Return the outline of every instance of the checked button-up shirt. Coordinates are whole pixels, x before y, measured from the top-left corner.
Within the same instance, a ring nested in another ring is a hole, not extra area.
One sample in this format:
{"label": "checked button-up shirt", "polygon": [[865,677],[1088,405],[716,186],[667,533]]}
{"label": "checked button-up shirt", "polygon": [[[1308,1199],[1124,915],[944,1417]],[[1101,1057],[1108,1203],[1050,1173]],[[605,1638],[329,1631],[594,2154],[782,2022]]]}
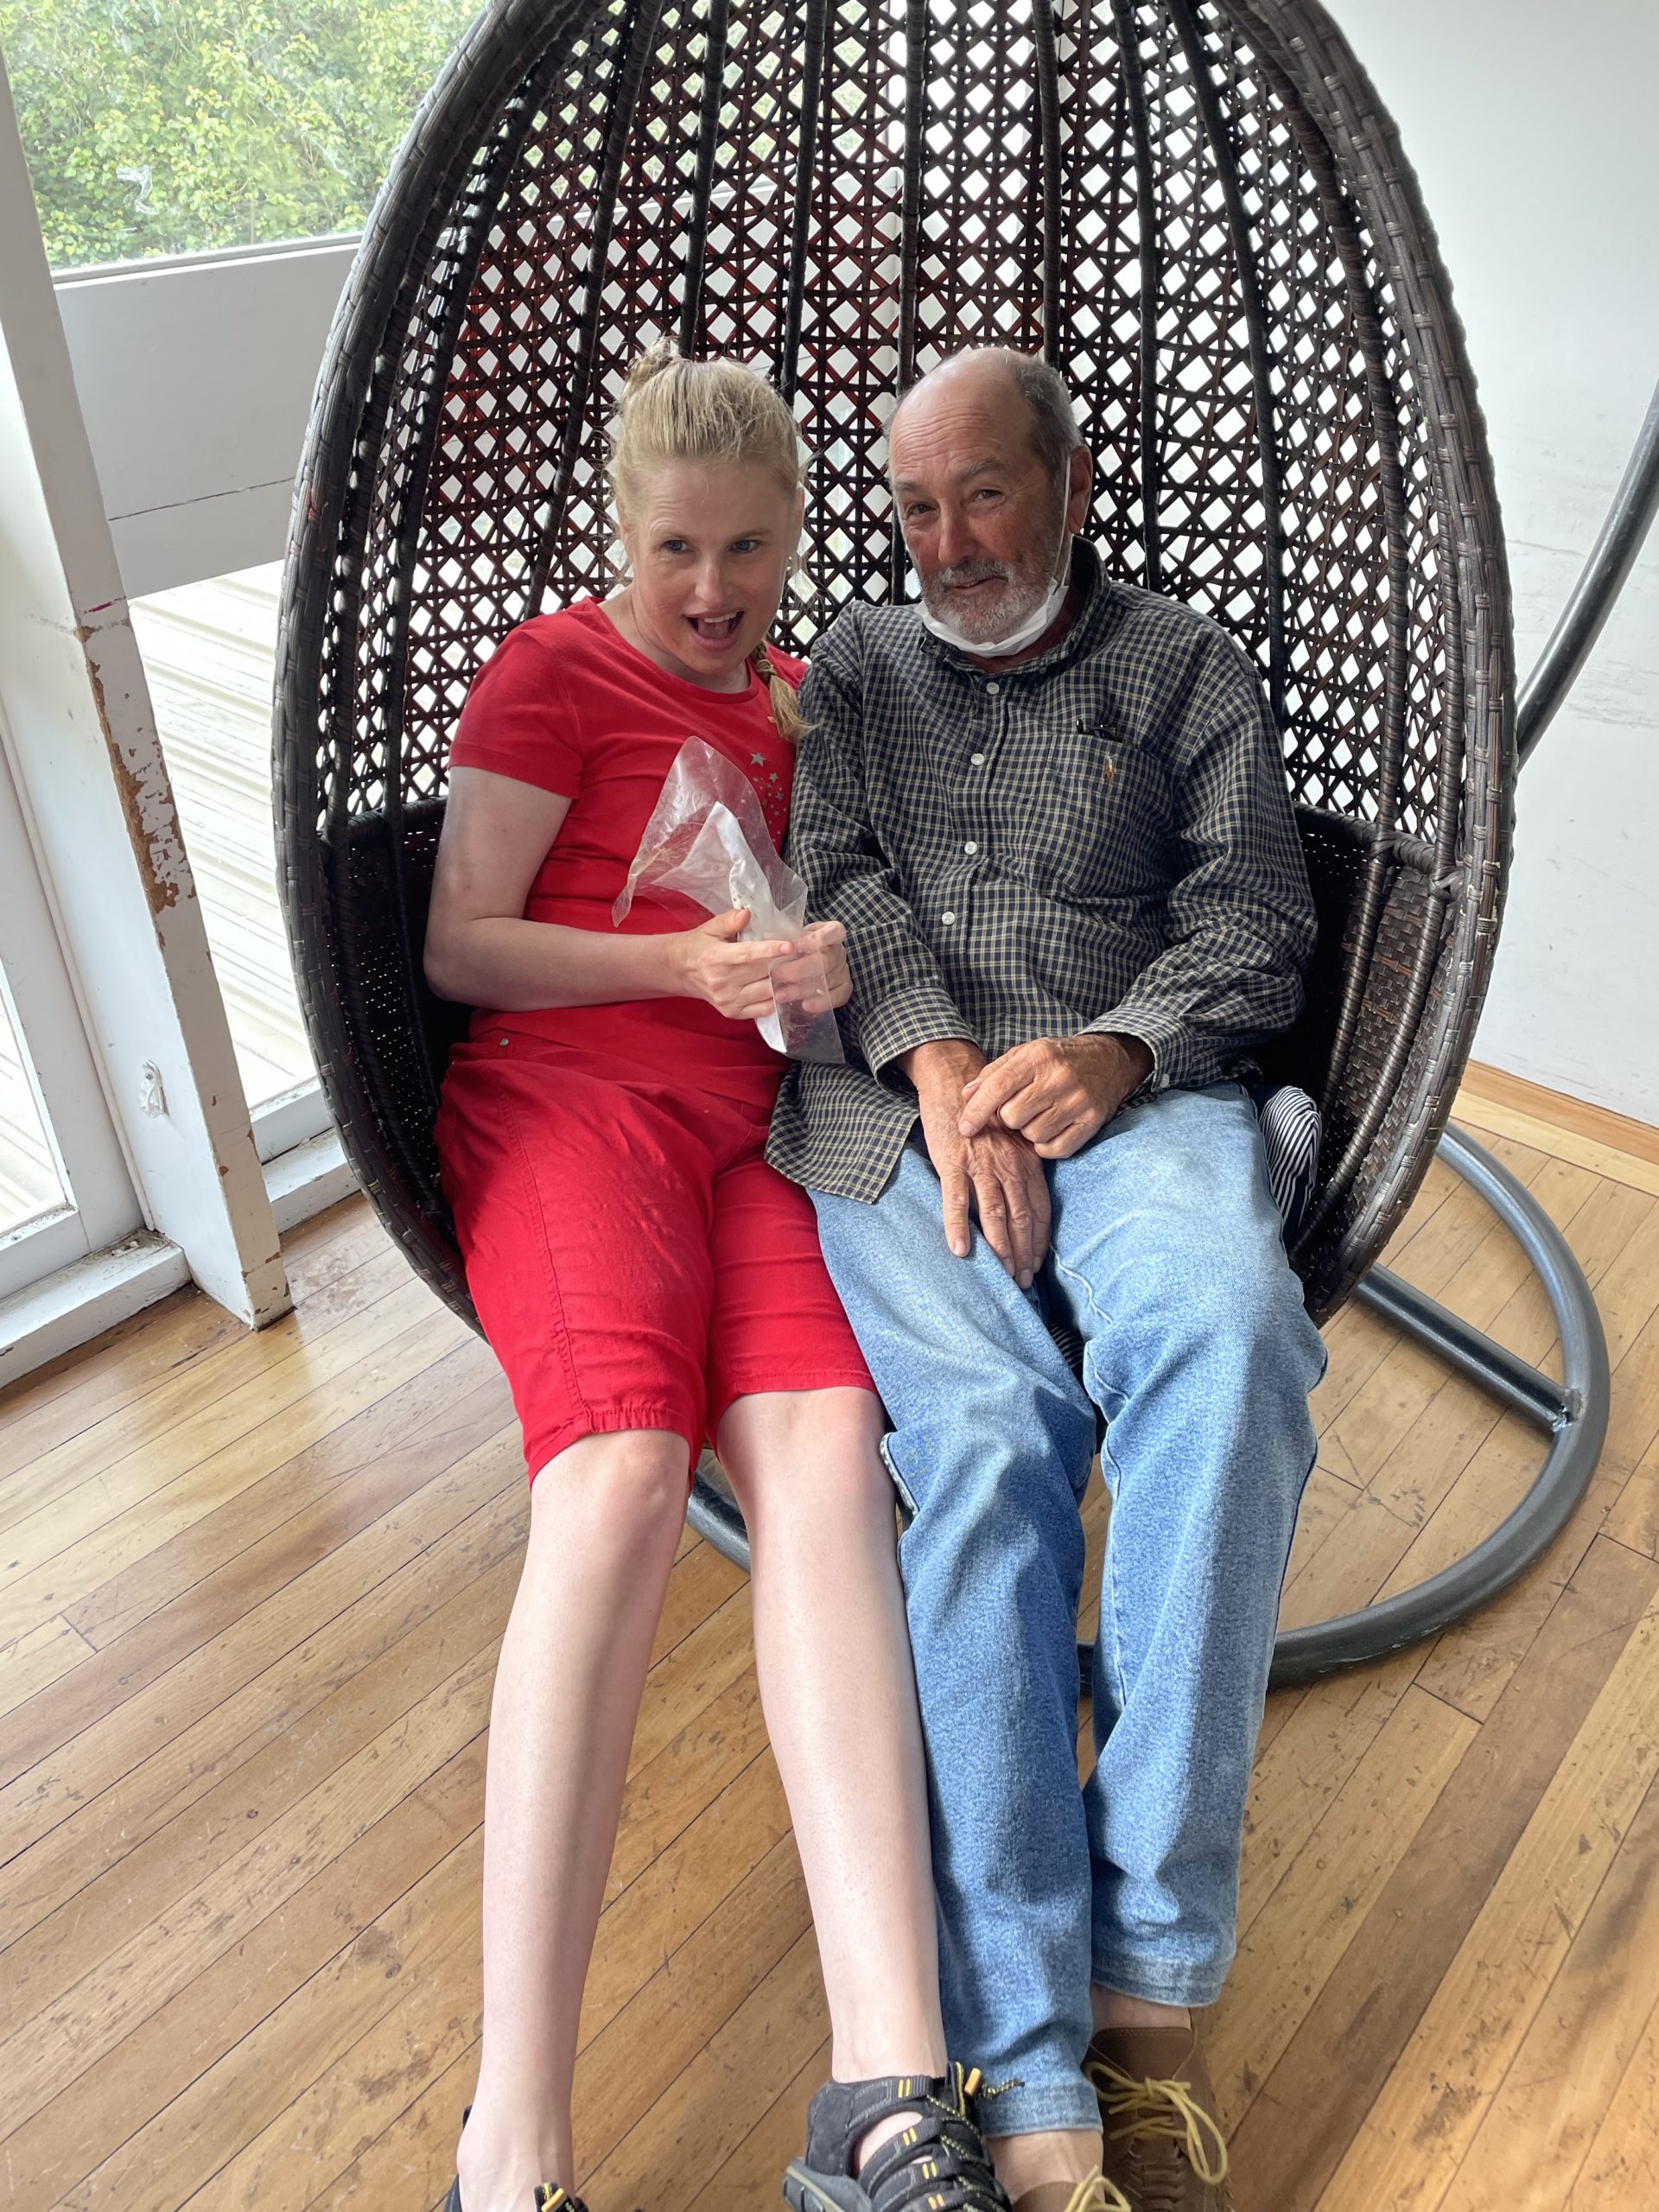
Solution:
{"label": "checked button-up shirt", "polygon": [[882,1192],[918,1116],[915,1093],[895,1062],[919,1043],[965,1037],[991,1058],[1040,1037],[1109,1031],[1143,1039],[1154,1064],[1143,1093],[1205,1085],[1249,1068],[1251,1043],[1288,1026],[1299,1010],[1315,918],[1275,734],[1252,664],[1220,627],[1177,602],[1108,581],[1092,546],[1075,542],[1072,575],[1085,595],[1072,628],[1042,657],[1007,670],[983,670],[925,632],[912,607],[855,607],[842,615],[817,647],[801,696],[807,721],[794,779],[790,855],[810,887],[811,915],[844,923],[855,988],[841,1018],[848,1065],[792,1064],[773,1119],[768,1156],[780,1172],[807,1186],[868,1202]]}

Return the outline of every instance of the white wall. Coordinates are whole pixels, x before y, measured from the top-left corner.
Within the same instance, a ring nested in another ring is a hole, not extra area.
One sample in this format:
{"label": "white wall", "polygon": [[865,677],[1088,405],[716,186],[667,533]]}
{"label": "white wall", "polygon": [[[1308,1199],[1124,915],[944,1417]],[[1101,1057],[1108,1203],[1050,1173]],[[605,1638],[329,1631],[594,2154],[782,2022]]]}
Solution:
{"label": "white wall", "polygon": [[260,252],[207,255],[59,278],[55,294],[129,599],[281,557],[311,397],[334,307],[352,264],[356,242],[331,240]]}
{"label": "white wall", "polygon": [[[1659,372],[1659,0],[1326,0],[1397,121],[1450,267],[1491,434],[1516,594],[1517,667],[1529,671],[1598,531]],[[1491,992],[1475,1048],[1477,1056],[1522,1076],[1659,1124],[1659,527],[1656,531],[1582,677],[1522,778],[1519,796],[1516,869]]]}

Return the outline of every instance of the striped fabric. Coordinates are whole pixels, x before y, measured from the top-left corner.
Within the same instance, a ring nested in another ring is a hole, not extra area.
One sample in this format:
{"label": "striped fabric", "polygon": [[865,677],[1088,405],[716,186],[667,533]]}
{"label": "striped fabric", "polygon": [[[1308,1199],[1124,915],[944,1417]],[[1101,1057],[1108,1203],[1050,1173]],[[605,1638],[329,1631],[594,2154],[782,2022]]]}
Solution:
{"label": "striped fabric", "polygon": [[847,1065],[792,1065],[774,1117],[769,1157],[784,1173],[810,1187],[868,1202],[880,1194],[917,1116],[914,1093],[893,1063],[920,1042],[968,1037],[991,1057],[1038,1037],[1109,1030],[1141,1038],[1154,1058],[1148,1092],[1251,1073],[1251,1042],[1287,1026],[1298,1012],[1315,920],[1277,743],[1252,664],[1218,626],[1175,602],[1108,581],[1090,544],[1072,548],[1082,611],[1058,645],[1014,669],[985,671],[925,632],[912,608],[858,606],[844,613],[817,645],[801,698],[810,727],[799,748],[791,812],[791,859],[810,885],[813,915],[841,918],[848,931],[855,995],[842,1015]]}
{"label": "striped fabric", "polygon": [[1321,1116],[1314,1100],[1304,1090],[1292,1084],[1273,1087],[1260,1085],[1253,1088],[1266,1153],[1270,1187],[1288,1241],[1293,1240],[1306,1214],[1316,1186],[1322,1132]]}

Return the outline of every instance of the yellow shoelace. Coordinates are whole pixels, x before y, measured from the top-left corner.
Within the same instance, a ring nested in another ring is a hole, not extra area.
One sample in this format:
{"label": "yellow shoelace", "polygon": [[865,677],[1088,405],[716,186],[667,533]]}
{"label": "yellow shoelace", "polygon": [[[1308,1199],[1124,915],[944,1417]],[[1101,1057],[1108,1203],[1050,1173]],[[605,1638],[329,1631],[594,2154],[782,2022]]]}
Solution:
{"label": "yellow shoelace", "polygon": [[1084,2068],[1110,2120],[1122,2122],[1109,2128],[1114,2139],[1157,2139],[1175,2142],[1182,2150],[1197,2177],[1209,2186],[1218,2186],[1228,2177],[1228,2152],[1217,2120],[1193,2098],[1189,2083],[1179,2080],[1135,2079],[1105,2060],[1090,2059]]}
{"label": "yellow shoelace", "polygon": [[1121,2191],[1102,2174],[1096,2174],[1080,2183],[1069,2201],[1065,2212],[1133,2212],[1133,2209]]}

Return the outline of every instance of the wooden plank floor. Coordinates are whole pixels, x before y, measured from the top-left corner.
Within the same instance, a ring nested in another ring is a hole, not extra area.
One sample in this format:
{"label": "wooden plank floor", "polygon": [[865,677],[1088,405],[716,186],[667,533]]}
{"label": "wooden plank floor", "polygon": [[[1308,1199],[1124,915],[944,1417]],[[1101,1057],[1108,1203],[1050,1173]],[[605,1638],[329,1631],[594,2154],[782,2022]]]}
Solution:
{"label": "wooden plank floor", "polygon": [[[422,2212],[441,2198],[477,2056],[479,1827],[488,1696],[527,1510],[507,1395],[489,1355],[414,1281],[359,1200],[289,1238],[296,1313],[255,1339],[195,1294],[175,1297],[0,1398],[0,2202],[37,2212]],[[1497,1149],[1561,1225],[1597,1286],[1615,1364],[1612,1429],[1593,1488],[1546,1563],[1490,1611],[1423,1650],[1271,1701],[1250,1808],[1237,1968],[1208,2030],[1244,2212],[1630,2212],[1659,2201],[1659,1185],[1652,1164],[1471,1097]],[[824,2015],[799,1870],[758,1710],[742,1579],[690,1537],[677,1562],[645,1704],[583,2025],[578,2123],[594,2212],[728,2212],[770,2203],[826,2058]],[[1494,1523],[1529,1478],[1538,1447],[1520,1426],[1371,1318],[1351,1309],[1332,1326],[1319,1457],[1287,1589],[1287,1618],[1307,1620],[1432,1573]],[[1530,1358],[1551,1357],[1549,1316],[1508,1239],[1437,1169],[1395,1247],[1398,1267]]]}

